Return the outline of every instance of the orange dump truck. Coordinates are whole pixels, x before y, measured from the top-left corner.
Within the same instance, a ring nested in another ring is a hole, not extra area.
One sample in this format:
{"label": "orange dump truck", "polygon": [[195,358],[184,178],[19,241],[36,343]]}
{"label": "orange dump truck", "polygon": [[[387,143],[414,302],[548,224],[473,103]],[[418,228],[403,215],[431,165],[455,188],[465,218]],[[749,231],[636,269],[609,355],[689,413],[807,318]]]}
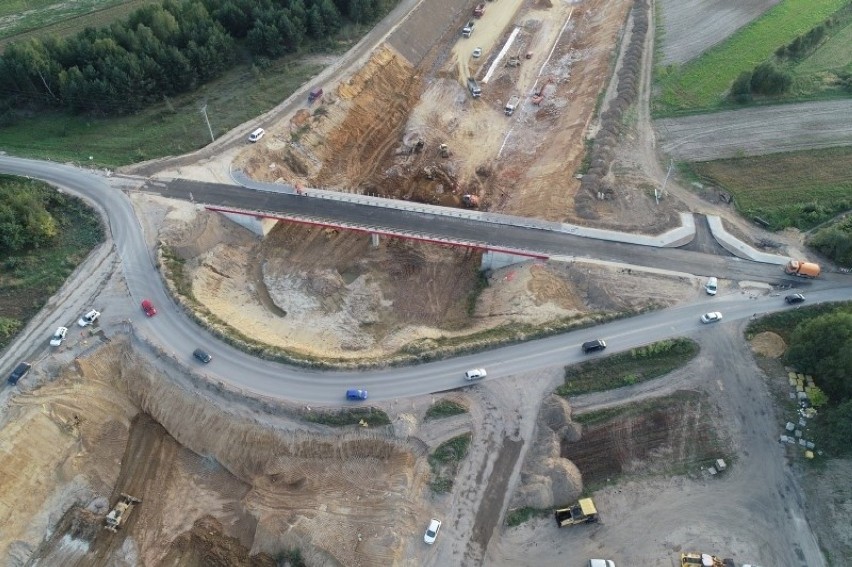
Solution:
{"label": "orange dump truck", "polygon": [[819,276],[821,271],[819,265],[801,260],[790,260],[785,267],[785,272],[788,274],[811,278],[815,278]]}

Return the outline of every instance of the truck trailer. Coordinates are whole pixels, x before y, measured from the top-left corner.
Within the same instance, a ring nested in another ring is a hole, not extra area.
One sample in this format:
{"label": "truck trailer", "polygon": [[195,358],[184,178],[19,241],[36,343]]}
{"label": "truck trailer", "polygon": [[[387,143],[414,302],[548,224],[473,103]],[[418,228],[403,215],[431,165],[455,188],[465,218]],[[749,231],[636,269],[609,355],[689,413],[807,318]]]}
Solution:
{"label": "truck trailer", "polygon": [[470,93],[473,98],[477,98],[481,96],[481,89],[475,79],[471,77],[472,78],[468,78],[467,83],[468,89]]}
{"label": "truck trailer", "polygon": [[821,271],[819,265],[802,260],[790,260],[785,267],[785,272],[788,274],[794,275],[802,277],[815,278],[819,276]]}

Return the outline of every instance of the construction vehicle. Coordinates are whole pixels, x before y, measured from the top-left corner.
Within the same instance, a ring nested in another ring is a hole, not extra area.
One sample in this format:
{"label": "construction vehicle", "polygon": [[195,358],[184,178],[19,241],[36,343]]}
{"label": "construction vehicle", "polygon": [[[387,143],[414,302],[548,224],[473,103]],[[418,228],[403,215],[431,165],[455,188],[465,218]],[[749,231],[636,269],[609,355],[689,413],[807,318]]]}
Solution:
{"label": "construction vehicle", "polygon": [[518,105],[520,101],[520,97],[514,94],[505,105],[504,112],[506,116],[512,116]]}
{"label": "construction vehicle", "polygon": [[534,105],[540,105],[544,99],[544,93],[545,89],[552,81],[552,77],[548,77],[543,83],[539,89],[534,93],[531,100]]}
{"label": "construction vehicle", "polygon": [[479,98],[481,95],[481,89],[478,84],[474,78],[470,77],[467,81],[468,90],[473,98]]}
{"label": "construction vehicle", "polygon": [[475,208],[479,206],[480,202],[479,197],[473,194],[463,194],[462,201],[464,205],[471,208]]}
{"label": "construction vehicle", "polygon": [[485,11],[485,5],[484,3],[480,3],[474,8],[473,15],[473,16],[479,18],[483,16]]}
{"label": "construction vehicle", "polygon": [[140,499],[122,492],[119,500],[106,517],[104,528],[114,533],[118,531],[127,520],[135,505],[141,503]]}
{"label": "construction vehicle", "polygon": [[312,89],[309,93],[308,99],[308,103],[310,104],[319,99],[323,96],[323,89],[319,87]]}
{"label": "construction vehicle", "polygon": [[690,567],[694,566],[707,567],[734,567],[734,561],[731,559],[721,559],[715,556],[709,554],[689,553],[681,553],[681,567]]}
{"label": "construction vehicle", "polygon": [[443,143],[439,145],[439,153],[442,158],[449,158],[450,156],[450,152],[447,144]]}
{"label": "construction vehicle", "polygon": [[465,26],[463,27],[462,32],[463,37],[469,38],[471,35],[473,31],[475,23],[473,20],[469,20]]}
{"label": "construction vehicle", "polygon": [[794,275],[802,277],[815,278],[819,276],[821,271],[819,265],[801,260],[790,260],[785,267],[785,272],[788,274]]}
{"label": "construction vehicle", "polygon": [[591,498],[580,499],[576,504],[569,507],[555,510],[554,515],[558,528],[586,523],[595,523],[599,521],[598,513],[594,504]]}

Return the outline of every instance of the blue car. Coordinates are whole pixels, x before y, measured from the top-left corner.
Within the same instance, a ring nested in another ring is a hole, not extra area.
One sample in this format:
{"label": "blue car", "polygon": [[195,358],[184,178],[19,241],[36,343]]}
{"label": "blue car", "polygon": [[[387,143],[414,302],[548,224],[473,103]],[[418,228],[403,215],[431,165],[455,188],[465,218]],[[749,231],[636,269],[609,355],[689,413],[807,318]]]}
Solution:
{"label": "blue car", "polygon": [[346,393],[346,398],[349,400],[366,400],[368,396],[368,392],[366,390],[354,389],[349,389]]}

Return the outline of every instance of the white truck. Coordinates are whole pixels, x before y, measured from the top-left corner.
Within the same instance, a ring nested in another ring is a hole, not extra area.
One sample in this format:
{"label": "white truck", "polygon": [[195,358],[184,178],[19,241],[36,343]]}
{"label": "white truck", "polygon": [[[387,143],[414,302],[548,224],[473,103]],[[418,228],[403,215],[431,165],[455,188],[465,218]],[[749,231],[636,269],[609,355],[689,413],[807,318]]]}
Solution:
{"label": "white truck", "polygon": [[468,89],[470,93],[473,98],[477,98],[481,96],[481,89],[475,79],[471,77],[472,78],[468,78],[467,83]]}
{"label": "white truck", "polygon": [[462,36],[466,38],[470,37],[473,31],[474,27],[475,24],[473,20],[469,20],[462,30]]}
{"label": "white truck", "polygon": [[506,116],[512,116],[518,105],[520,101],[520,97],[514,94],[505,105],[504,112]]}

